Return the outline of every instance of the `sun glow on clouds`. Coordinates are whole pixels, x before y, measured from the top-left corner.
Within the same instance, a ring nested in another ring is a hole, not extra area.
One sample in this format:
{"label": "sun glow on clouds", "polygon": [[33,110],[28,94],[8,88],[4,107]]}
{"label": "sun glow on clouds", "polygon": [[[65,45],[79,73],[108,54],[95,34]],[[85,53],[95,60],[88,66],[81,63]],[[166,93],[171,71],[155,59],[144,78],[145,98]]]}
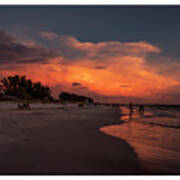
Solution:
{"label": "sun glow on clouds", "polygon": [[[157,47],[144,41],[140,42],[132,42],[124,43],[116,41],[95,43],[87,42],[81,42],[73,37],[59,35],[54,33],[41,32],[41,37],[45,38],[48,42],[54,45],[59,54],[55,57],[51,57],[46,60],[46,63],[42,62],[25,63],[16,65],[16,62],[9,64],[1,64],[2,74],[16,74],[14,73],[25,74],[35,81],[39,81],[52,87],[58,87],[55,91],[66,90],[73,91],[72,85],[75,81],[79,83],[78,89],[80,93],[85,91],[91,96],[94,93],[107,96],[144,98],[157,99],[158,92],[161,92],[170,87],[175,87],[180,85],[180,81],[164,74],[162,75],[158,73],[158,67],[148,65],[146,57],[148,53],[159,53],[162,51]],[[11,66],[15,68],[10,69]]]}

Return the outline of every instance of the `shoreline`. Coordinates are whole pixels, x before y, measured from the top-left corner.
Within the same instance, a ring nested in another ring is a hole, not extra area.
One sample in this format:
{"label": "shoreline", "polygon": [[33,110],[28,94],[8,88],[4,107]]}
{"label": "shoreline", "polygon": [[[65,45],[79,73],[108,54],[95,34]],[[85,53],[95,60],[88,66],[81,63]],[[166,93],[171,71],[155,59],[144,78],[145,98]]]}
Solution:
{"label": "shoreline", "polygon": [[[138,120],[136,116],[135,119],[127,120],[124,116],[124,118],[126,122],[124,124],[105,126],[101,128],[100,129],[101,132],[113,137],[122,139],[129,143],[133,147],[139,158],[141,167],[144,169],[144,172],[141,172],[141,174],[162,175],[170,175],[175,174],[179,175],[180,169],[179,167],[180,161],[179,159],[180,157],[179,149],[173,149],[169,147],[165,144],[158,144],[161,142],[155,141],[152,139],[156,137],[156,134],[155,134],[148,132],[156,128],[161,128],[161,126],[156,126],[152,127],[151,122],[150,124],[144,123],[139,123],[145,118],[143,117],[139,117]],[[158,134],[165,131],[162,129]],[[159,139],[161,138],[160,134],[157,138]],[[155,129],[153,133],[157,133]],[[164,140],[160,143],[165,142],[165,138]],[[162,127],[167,128],[168,127],[164,126]],[[143,135],[146,138],[142,138]],[[141,119],[141,121],[140,122],[139,118]],[[150,138],[149,140],[147,139]]]}
{"label": "shoreline", "polygon": [[[24,128],[24,132],[26,133],[26,141],[16,143],[11,150],[0,155],[0,174],[62,174],[72,175],[75,174],[91,174],[95,175],[102,174],[102,175],[109,174],[120,174],[141,174],[143,171],[140,166],[138,157],[131,145],[122,139],[118,139],[104,134],[99,131],[99,128],[105,126],[115,124],[123,123],[120,119],[120,115],[121,113],[119,109],[114,107],[89,107],[85,108],[77,108],[71,109],[70,107],[66,113],[63,109],[53,111],[49,118],[49,121],[54,121],[42,126]],[[32,118],[37,118],[41,115],[34,114]],[[24,116],[29,117],[29,113]]]}

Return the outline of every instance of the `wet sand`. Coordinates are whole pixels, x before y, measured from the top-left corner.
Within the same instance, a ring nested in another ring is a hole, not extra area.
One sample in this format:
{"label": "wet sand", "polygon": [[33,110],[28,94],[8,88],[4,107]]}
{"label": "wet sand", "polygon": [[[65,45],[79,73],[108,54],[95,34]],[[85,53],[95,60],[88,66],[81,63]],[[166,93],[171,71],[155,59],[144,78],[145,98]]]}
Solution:
{"label": "wet sand", "polygon": [[[125,115],[123,118],[126,122],[126,123],[119,125],[113,125],[107,126],[100,128],[102,132],[116,138],[123,138],[127,142],[132,145],[139,158],[141,166],[144,170],[144,173],[151,174],[180,174],[180,152],[177,145],[180,144],[178,140],[179,136],[172,139],[170,137],[171,134],[173,134],[174,128],[167,129],[167,127],[162,128],[161,126],[153,126],[150,124],[145,124],[137,122],[140,118],[143,123],[143,117],[139,117],[136,114],[134,119],[128,121],[128,119]],[[180,131],[177,128],[176,131]],[[177,141],[173,142],[173,139]],[[176,145],[175,147],[174,142]]]}
{"label": "wet sand", "polygon": [[[99,131],[99,128],[108,125],[117,124],[121,123],[120,118],[121,113],[119,109],[114,107],[88,107],[84,108],[66,108],[66,110],[62,109],[42,110],[39,112],[34,113],[34,111],[24,112],[19,116],[15,113],[17,117],[21,118],[21,121],[32,121],[39,118],[39,122],[43,124],[43,117],[47,119],[43,126],[40,125],[36,126],[21,126],[21,132],[23,136],[20,141],[9,144],[6,144],[7,149],[0,154],[0,174],[140,174],[144,171],[140,166],[139,160],[131,145],[130,145],[124,140],[106,135]],[[17,124],[13,125],[14,127],[20,126]],[[6,119],[11,119],[10,117]]]}

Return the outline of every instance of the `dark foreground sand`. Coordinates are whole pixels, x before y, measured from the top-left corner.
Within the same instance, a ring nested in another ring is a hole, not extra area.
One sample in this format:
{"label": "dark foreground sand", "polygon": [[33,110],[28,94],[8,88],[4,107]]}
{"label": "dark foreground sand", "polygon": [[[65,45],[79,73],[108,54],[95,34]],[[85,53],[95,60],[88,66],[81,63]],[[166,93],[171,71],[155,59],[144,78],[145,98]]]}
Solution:
{"label": "dark foreground sand", "polygon": [[0,174],[75,174],[141,174],[143,171],[139,165],[139,161],[137,155],[129,144],[123,140],[112,137],[104,134],[99,131],[99,128],[107,125],[118,124],[120,123],[120,110],[117,108],[108,107],[104,108],[95,107],[83,109],[78,108],[73,110],[69,109],[65,116],[63,110],[55,111],[59,120],[42,126],[28,128],[24,129],[26,136],[25,140],[14,144],[9,151],[0,154]]}

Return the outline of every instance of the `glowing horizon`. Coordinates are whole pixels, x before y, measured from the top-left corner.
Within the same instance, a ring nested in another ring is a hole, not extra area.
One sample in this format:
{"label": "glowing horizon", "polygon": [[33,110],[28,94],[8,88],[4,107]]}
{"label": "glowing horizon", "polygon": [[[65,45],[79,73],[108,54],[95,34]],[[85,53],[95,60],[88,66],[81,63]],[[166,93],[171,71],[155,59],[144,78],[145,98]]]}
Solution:
{"label": "glowing horizon", "polygon": [[[180,99],[180,83],[179,70],[180,65],[179,61],[172,56],[166,56],[169,52],[158,43],[153,43],[148,38],[144,38],[136,40],[121,40],[113,38],[109,40],[108,39],[93,41],[87,35],[86,38],[90,40],[81,40],[81,34],[77,37],[71,33],[63,33],[51,30],[33,30],[31,35],[31,30],[22,30],[17,28],[15,31],[0,29],[0,74],[4,76],[19,74],[20,75],[25,75],[34,81],[39,81],[45,85],[48,85],[52,90],[53,96],[56,97],[63,90],[89,96],[99,101],[126,103],[130,101],[137,103],[148,103],[177,104]],[[110,17],[115,17],[112,10]],[[138,34],[136,30],[134,37]],[[66,25],[65,21],[62,25]],[[45,23],[50,23],[50,20]],[[82,35],[85,32],[81,31]]]}

